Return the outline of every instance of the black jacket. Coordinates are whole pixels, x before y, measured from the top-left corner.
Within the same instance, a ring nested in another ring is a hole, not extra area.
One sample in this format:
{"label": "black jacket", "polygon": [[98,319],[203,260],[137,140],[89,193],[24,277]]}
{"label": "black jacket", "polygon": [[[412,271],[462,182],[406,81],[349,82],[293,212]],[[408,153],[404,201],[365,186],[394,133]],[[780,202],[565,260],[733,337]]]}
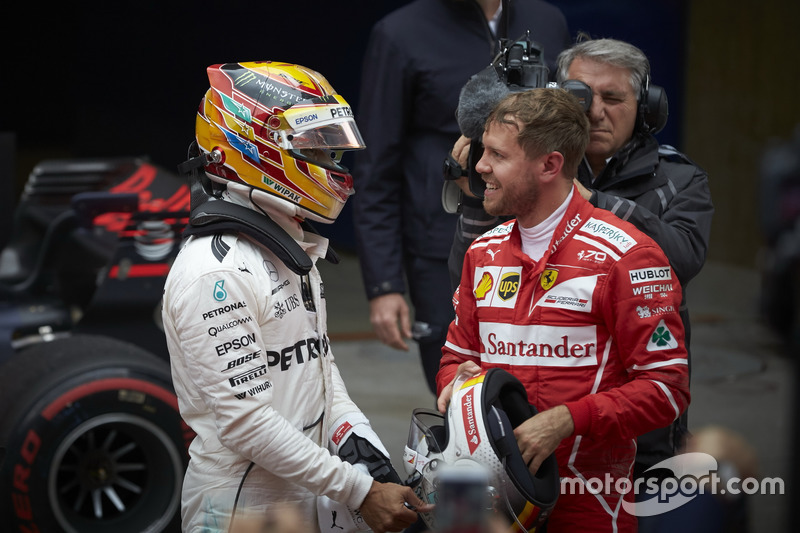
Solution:
{"label": "black jacket", "polygon": [[[579,168],[579,180],[592,191],[591,203],[631,223],[656,241],[663,250],[683,288],[680,315],[684,325],[686,351],[690,353],[691,326],[686,302],[688,282],[698,274],[705,262],[709,243],[713,210],[707,173],[673,147],[659,144],[652,135],[639,135],[611,158],[602,172],[594,181],[586,159]],[[634,471],[636,477],[642,476],[647,469],[675,453],[688,433],[686,412],[672,425],[640,436]]]}
{"label": "black jacket", "polygon": [[592,174],[585,159],[579,169],[579,180],[592,191],[591,204],[610,211],[622,219],[630,222],[657,242],[664,252],[684,288],[694,276],[698,274],[705,262],[709,242],[713,210],[707,173],[684,155],[669,145],[660,146],[654,137],[648,135],[637,137],[610,160],[600,175],[592,183]]}
{"label": "black jacket", "polygon": [[[405,292],[403,261],[409,254],[446,261],[455,233],[456,215],[447,214],[442,207],[442,161],[460,134],[455,114],[461,89],[470,77],[489,65],[494,56],[496,41],[478,4],[471,0],[416,0],[381,19],[372,30],[364,60],[357,123],[367,145],[366,150],[357,153],[354,166],[355,193],[353,207],[356,240],[367,296],[371,298],[390,292]],[[571,43],[565,18],[558,8],[539,0],[517,0],[510,3],[508,38],[518,38],[530,29],[532,39],[543,47],[546,63],[554,74],[557,54]]]}

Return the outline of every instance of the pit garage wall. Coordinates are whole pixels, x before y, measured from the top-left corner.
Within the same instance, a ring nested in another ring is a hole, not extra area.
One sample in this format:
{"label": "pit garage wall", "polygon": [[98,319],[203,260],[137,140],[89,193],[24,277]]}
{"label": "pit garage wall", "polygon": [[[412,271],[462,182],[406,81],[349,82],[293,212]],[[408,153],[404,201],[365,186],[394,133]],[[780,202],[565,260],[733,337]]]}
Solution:
{"label": "pit garage wall", "polygon": [[754,268],[758,267],[757,248],[761,243],[759,214],[760,186],[759,163],[764,149],[772,141],[789,139],[800,122],[800,31],[800,3],[795,0],[701,0],[689,3],[687,32],[686,99],[683,138],[686,152],[709,172],[716,211],[713,225],[709,259]]}

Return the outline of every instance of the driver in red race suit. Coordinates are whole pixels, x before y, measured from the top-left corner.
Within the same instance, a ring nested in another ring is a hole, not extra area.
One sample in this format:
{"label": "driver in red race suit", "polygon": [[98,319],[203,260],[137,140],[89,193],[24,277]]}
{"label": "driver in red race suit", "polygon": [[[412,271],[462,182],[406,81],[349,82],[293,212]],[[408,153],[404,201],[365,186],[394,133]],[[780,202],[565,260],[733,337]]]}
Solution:
{"label": "driver in red race suit", "polygon": [[[636,531],[631,482],[637,435],[670,424],[689,404],[687,355],[679,311],[681,288],[667,258],[653,240],[630,224],[584,200],[572,183],[589,137],[588,119],[575,98],[562,89],[535,89],[506,97],[489,116],[483,136],[484,153],[476,168],[487,185],[484,207],[491,214],[517,217],[477,238],[468,250],[461,280],[453,299],[457,318],[451,323],[437,379],[440,411],[444,411],[456,377],[495,367],[506,369],[521,381],[538,413],[514,430],[526,463],[533,472],[555,450],[563,490],[547,523],[547,533],[580,531],[617,532]],[[597,495],[580,484],[609,481]]]}
{"label": "driver in red race suit", "polygon": [[339,163],[340,151],[365,148],[348,104],[319,73],[298,65],[274,62],[214,64],[207,69],[211,85],[200,105],[196,123],[196,142],[184,167],[192,180],[192,212],[182,248],[169,273],[163,297],[163,320],[181,416],[196,435],[189,448],[191,459],[184,481],[181,508],[183,531],[195,533],[230,532],[238,521],[262,519],[288,506],[307,520],[311,531],[399,530],[416,521],[417,515],[403,504],[426,508],[409,487],[401,486],[385,449],[363,414],[349,397],[327,337],[325,295],[316,260],[333,257],[326,239],[313,232],[307,221],[334,222],[352,191],[352,177]]}

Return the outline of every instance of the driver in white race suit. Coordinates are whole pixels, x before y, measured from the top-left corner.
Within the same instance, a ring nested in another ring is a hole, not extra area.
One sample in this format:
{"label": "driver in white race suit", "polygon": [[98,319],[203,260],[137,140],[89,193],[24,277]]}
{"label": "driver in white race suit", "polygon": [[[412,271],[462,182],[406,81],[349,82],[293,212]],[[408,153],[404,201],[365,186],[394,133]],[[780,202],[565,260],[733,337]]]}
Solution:
{"label": "driver in white race suit", "polygon": [[327,223],[334,222],[352,191],[352,177],[339,163],[341,151],[365,148],[349,105],[318,72],[296,65],[274,62],[214,64],[208,68],[210,87],[197,110],[196,139],[182,168],[192,182],[192,212],[182,248],[168,276],[163,300],[163,319],[181,416],[196,435],[189,448],[191,458],[184,482],[181,513],[184,532],[220,532],[233,530],[236,521],[263,516],[284,506],[294,506],[314,529],[398,531],[416,521],[418,515],[403,504],[426,509],[410,488],[401,485],[384,448],[365,416],[349,397],[330,348],[326,330],[325,293],[315,262],[320,258],[336,259],[326,240],[314,232],[306,219]]}

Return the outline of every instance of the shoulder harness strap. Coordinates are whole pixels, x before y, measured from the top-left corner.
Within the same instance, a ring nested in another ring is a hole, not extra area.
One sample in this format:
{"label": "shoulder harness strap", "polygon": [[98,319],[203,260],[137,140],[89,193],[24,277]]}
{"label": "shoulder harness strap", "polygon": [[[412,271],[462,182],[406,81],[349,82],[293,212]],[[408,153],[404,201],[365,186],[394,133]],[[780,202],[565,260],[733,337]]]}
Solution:
{"label": "shoulder harness strap", "polygon": [[[203,203],[192,210],[189,223],[184,231],[183,236],[197,235],[199,236],[227,232],[244,233],[269,249],[291,270],[300,276],[305,275],[313,268],[313,263],[306,253],[287,232],[267,216],[259,214],[246,207],[224,201],[210,200]],[[335,264],[340,261],[337,255],[329,246],[325,260]],[[317,233],[307,220],[301,223],[304,231]]]}

